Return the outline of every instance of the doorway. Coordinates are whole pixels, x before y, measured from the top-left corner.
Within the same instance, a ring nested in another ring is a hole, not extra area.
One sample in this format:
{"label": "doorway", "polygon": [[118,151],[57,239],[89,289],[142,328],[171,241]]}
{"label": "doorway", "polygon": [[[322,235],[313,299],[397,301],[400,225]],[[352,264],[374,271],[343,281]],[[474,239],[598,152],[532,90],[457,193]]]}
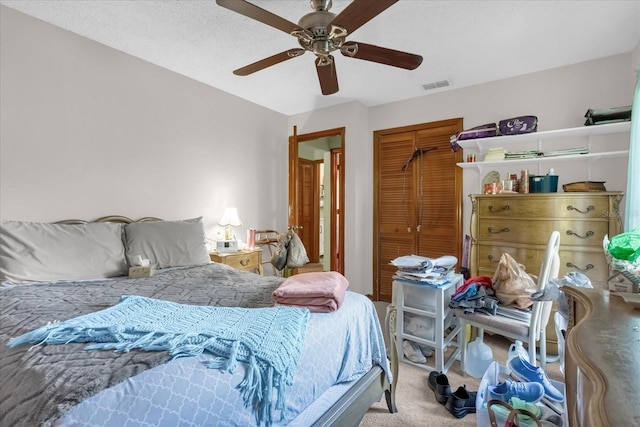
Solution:
{"label": "doorway", "polygon": [[311,262],[322,263],[325,271],[337,271],[344,274],[344,164],[345,128],[340,128],[298,135],[294,126],[294,133],[289,139],[289,211],[288,224],[301,238]]}

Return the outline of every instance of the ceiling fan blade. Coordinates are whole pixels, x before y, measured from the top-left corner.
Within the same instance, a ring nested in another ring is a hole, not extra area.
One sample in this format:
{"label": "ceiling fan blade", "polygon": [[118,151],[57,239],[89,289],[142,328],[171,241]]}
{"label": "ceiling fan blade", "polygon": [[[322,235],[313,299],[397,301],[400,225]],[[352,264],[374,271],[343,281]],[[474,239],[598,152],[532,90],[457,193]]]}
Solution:
{"label": "ceiling fan blade", "polygon": [[232,72],[236,75],[245,76],[277,64],[290,59],[296,57],[300,56],[306,52],[303,48],[295,48],[277,54],[266,58],[243,67]]}
{"label": "ceiling fan blade", "polygon": [[327,64],[319,65],[325,62],[321,58],[317,58],[315,62],[322,93],[324,95],[330,95],[335,93],[339,91],[338,85],[335,63],[332,56],[329,55],[331,62]]}
{"label": "ceiling fan blade", "polygon": [[258,21],[290,34],[294,31],[301,30],[299,26],[283,18],[244,0],[215,0],[218,5]]}
{"label": "ceiling fan blade", "polygon": [[345,56],[379,63],[406,69],[411,70],[415,69],[421,64],[423,60],[422,56],[395,50],[358,42],[350,42],[345,44],[340,48],[341,53]]}
{"label": "ceiling fan blade", "polygon": [[398,1],[399,0],[353,0],[347,7],[334,18],[331,24],[346,29],[350,35],[363,25],[385,10]]}

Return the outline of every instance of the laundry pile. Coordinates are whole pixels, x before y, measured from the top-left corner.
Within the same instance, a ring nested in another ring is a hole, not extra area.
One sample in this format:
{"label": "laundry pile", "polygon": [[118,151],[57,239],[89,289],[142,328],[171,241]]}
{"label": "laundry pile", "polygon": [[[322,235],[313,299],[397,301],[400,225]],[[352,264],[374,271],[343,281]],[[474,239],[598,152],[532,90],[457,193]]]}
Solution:
{"label": "laundry pile", "polygon": [[492,278],[485,276],[476,276],[468,278],[464,283],[452,296],[449,305],[452,308],[459,308],[463,309],[465,313],[481,312],[492,315],[496,315],[498,307],[499,301],[492,288]]}
{"label": "laundry pile", "polygon": [[443,256],[435,259],[414,255],[397,257],[390,263],[398,268],[393,279],[398,279],[407,280],[421,284],[432,286],[442,286],[449,282],[453,277],[455,264],[457,263],[457,258],[453,256]]}

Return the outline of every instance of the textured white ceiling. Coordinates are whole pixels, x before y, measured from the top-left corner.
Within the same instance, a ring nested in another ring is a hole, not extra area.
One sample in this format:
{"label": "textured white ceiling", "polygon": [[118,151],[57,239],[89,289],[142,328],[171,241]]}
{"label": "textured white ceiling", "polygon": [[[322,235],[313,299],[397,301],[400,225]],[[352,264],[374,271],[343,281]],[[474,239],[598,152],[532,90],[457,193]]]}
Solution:
{"label": "textured white ceiling", "polygon": [[[321,95],[314,64],[314,56],[309,53],[245,77],[232,75],[232,70],[299,45],[293,36],[218,6],[214,0],[45,0],[0,0],[1,4],[279,112],[289,115],[356,100],[368,106],[372,106],[552,68],[632,51],[640,39],[640,1],[449,1],[401,0],[354,32],[348,39],[422,55],[425,59],[418,69],[411,71],[336,55],[336,63],[340,92],[329,96]],[[311,11],[307,0],[254,0],[255,4],[296,23],[301,16]],[[422,84],[449,79],[453,86],[425,93]],[[332,13],[339,13],[350,0],[333,0]]]}

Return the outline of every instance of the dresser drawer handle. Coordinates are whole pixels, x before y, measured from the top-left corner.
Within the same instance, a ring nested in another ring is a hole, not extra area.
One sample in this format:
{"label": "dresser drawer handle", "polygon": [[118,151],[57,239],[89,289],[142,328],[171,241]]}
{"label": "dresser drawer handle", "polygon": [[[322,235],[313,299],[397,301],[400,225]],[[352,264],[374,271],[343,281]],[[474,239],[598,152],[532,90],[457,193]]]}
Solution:
{"label": "dresser drawer handle", "polygon": [[596,208],[592,205],[589,205],[586,209],[585,211],[579,210],[581,209],[576,208],[571,205],[567,205],[567,210],[571,211],[574,210],[580,213],[587,213],[594,210]]}
{"label": "dresser drawer handle", "polygon": [[498,230],[497,231],[492,227],[488,227],[488,230],[490,233],[497,234],[505,232],[509,232],[510,231],[508,227],[502,228],[504,229]]}
{"label": "dresser drawer handle", "polygon": [[566,266],[570,268],[574,268],[580,271],[587,271],[591,270],[595,268],[594,265],[591,264],[587,264],[585,268],[580,268],[572,263],[567,261]]}
{"label": "dresser drawer handle", "polygon": [[499,259],[495,258],[494,257],[492,254],[489,254],[488,257],[489,261],[494,263],[498,263],[499,261]]}
{"label": "dresser drawer handle", "polygon": [[496,208],[492,205],[489,205],[488,208],[489,211],[494,212],[502,211],[506,211],[510,210],[510,206],[508,205],[504,205],[504,206],[500,208]]}
{"label": "dresser drawer handle", "polygon": [[240,259],[240,264],[244,267],[248,266],[250,264],[250,260],[248,259],[242,259],[241,261]]}
{"label": "dresser drawer handle", "polygon": [[583,236],[582,236],[571,230],[567,230],[566,233],[566,234],[570,236],[573,235],[579,238],[584,238],[582,239],[588,238],[594,235],[594,232],[592,231],[587,231],[585,235]]}

